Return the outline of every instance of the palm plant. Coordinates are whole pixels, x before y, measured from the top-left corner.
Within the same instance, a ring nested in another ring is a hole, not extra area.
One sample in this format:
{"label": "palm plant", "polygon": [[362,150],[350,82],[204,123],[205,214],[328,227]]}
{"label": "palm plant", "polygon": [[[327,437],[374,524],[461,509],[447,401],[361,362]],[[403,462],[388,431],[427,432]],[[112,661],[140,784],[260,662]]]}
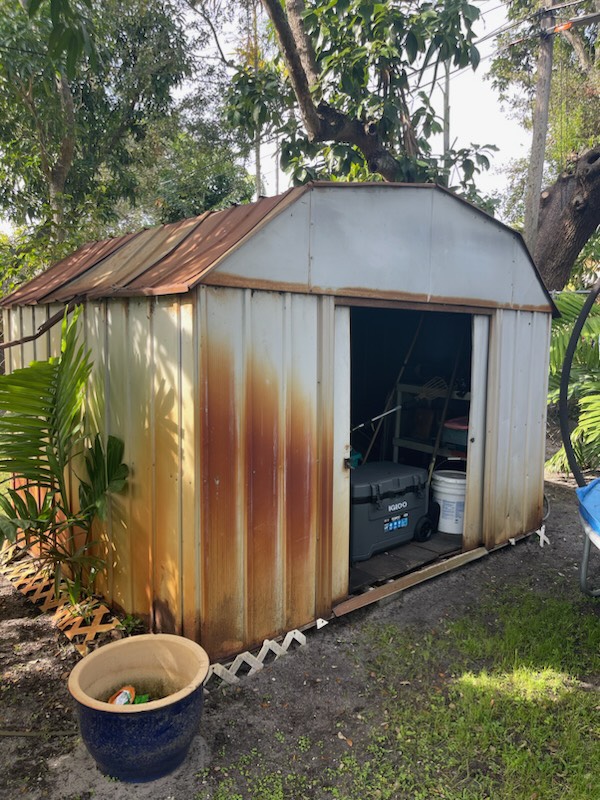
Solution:
{"label": "palm plant", "polygon": [[[11,475],[13,484],[0,498],[0,539],[14,541],[19,536],[54,573],[56,593],[67,592],[73,602],[77,602],[93,592],[95,577],[104,566],[104,560],[99,553],[99,544],[93,538],[93,524],[96,517],[105,518],[108,494],[122,490],[126,484],[128,468],[122,461],[124,446],[118,438],[109,435],[105,452],[100,435],[96,435],[90,447],[86,447],[84,416],[86,390],[92,367],[88,352],[77,341],[77,322],[80,312],[78,308],[70,320],[63,319],[60,356],[44,361],[37,361],[8,375],[0,376],[0,471]],[[77,463],[82,466],[86,476],[79,477],[78,503],[74,503],[71,486]]]}
{"label": "palm plant", "polygon": [[[584,326],[574,355],[570,376],[568,397],[571,416],[575,423],[571,435],[571,441],[578,464],[583,469],[596,469],[600,462],[600,308],[596,303],[592,308]],[[586,299],[585,295],[565,291],[554,297],[562,317],[553,321],[550,355],[550,369],[548,402],[551,407],[558,404],[561,375],[566,350],[572,330]],[[569,472],[569,467],[563,446],[546,464],[550,470]]]}

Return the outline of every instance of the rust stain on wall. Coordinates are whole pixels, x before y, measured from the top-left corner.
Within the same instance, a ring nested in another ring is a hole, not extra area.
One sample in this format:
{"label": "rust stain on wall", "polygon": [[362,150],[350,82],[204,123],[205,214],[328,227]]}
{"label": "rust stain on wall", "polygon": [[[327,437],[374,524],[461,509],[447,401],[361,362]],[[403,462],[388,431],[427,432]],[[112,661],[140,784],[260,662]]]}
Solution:
{"label": "rust stain on wall", "polygon": [[282,600],[281,596],[282,560],[279,515],[280,488],[279,475],[281,464],[281,438],[279,412],[280,389],[278,376],[274,369],[257,357],[249,356],[246,374],[245,399],[245,440],[247,500],[246,513],[248,620],[248,636],[253,642],[269,634],[281,626]]}
{"label": "rust stain on wall", "polygon": [[316,417],[314,403],[302,393],[301,389],[291,378],[290,383],[292,388],[288,421],[286,448],[286,486],[285,509],[286,539],[286,627],[289,628],[310,622],[315,619],[315,584],[317,499],[316,486],[317,461],[316,456]]}
{"label": "rust stain on wall", "polygon": [[201,472],[203,484],[202,532],[203,550],[202,554],[203,616],[201,623],[202,641],[210,656],[214,658],[240,648],[244,643],[244,584],[240,566],[243,561],[243,545],[242,532],[238,530],[236,503],[240,490],[237,464],[239,444],[238,429],[239,409],[236,402],[236,384],[233,353],[225,344],[208,343],[204,366],[206,373],[200,376],[200,402],[204,403],[201,426]]}

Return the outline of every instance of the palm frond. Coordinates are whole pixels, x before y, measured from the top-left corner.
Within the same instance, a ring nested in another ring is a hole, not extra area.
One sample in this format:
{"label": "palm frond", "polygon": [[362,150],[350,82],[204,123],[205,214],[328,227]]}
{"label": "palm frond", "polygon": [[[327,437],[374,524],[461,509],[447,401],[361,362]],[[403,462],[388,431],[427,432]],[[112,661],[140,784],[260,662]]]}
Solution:
{"label": "palm frond", "polygon": [[[569,376],[568,399],[571,415],[578,420],[571,436],[571,441],[576,459],[581,468],[597,468],[600,459],[600,305],[594,303],[584,324],[574,353]],[[570,292],[562,292],[554,298],[562,315],[561,319],[554,320],[552,326],[548,401],[550,405],[558,404],[562,372],[565,355],[574,325],[586,300],[586,296]],[[546,463],[549,470],[570,471],[563,447]]]}
{"label": "palm frond", "polygon": [[35,486],[54,488],[64,480],[64,472],[71,457],[82,440],[82,413],[85,391],[91,368],[87,352],[77,342],[76,322],[80,313],[77,309],[70,321],[63,319],[61,355],[46,362],[32,362],[29,366],[8,375],[0,376],[0,411],[4,412],[0,417],[0,471],[9,472]]}
{"label": "palm frond", "polygon": [[[574,325],[585,302],[585,296],[570,292],[563,292],[556,296],[555,301],[561,313],[561,317],[553,321],[550,355],[550,375],[560,375],[564,360],[566,351]],[[578,365],[585,365],[588,370],[597,370],[599,362],[598,345],[600,334],[600,307],[596,304],[592,308],[582,330],[573,362],[574,369]]]}

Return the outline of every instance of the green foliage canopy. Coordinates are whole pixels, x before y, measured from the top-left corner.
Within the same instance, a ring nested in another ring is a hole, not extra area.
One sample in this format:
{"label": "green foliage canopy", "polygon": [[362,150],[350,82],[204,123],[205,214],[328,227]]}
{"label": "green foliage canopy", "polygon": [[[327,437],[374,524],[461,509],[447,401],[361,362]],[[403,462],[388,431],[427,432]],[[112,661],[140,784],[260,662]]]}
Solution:
{"label": "green foliage canopy", "polygon": [[54,221],[58,225],[70,225],[90,214],[93,207],[95,215],[109,214],[117,197],[131,196],[136,185],[131,156],[132,146],[143,138],[151,121],[169,112],[173,104],[172,91],[193,68],[180,14],[170,0],[133,0],[125,5],[111,0],[91,9],[97,57],[94,67],[87,60],[78,61],[72,78],[68,78],[64,57],[49,54],[44,44],[52,35],[51,21],[42,15],[31,21],[16,0],[4,0],[0,24],[0,40],[5,54],[0,63],[0,208],[5,216],[17,225]]}
{"label": "green foliage canopy", "polygon": [[[198,51],[206,41],[206,26],[189,20],[182,0],[133,0],[124,5],[114,0],[101,3],[30,2],[25,10],[17,0],[0,0],[0,214],[15,226],[11,235],[0,237],[0,273],[3,292],[89,240],[119,234],[128,229],[175,220],[234,202],[245,202],[252,196],[245,172],[235,159],[236,142],[221,124],[224,73],[199,60]],[[197,80],[184,101],[174,95],[193,74]]]}
{"label": "green foliage canopy", "polygon": [[[397,161],[397,180],[451,182],[450,175],[456,166],[459,176],[457,189],[474,195],[473,176],[489,167],[489,146],[474,146],[446,154],[445,160],[432,154],[431,138],[443,130],[431,102],[433,87],[445,61],[457,67],[477,67],[479,60],[473,25],[479,16],[479,9],[465,0],[394,2],[373,2],[369,0],[333,0],[327,3],[306,2],[301,24],[313,50],[318,78],[309,88],[316,111],[325,117],[331,109],[349,120],[355,120],[375,134]],[[250,139],[259,131],[276,134],[283,140],[281,162],[298,184],[312,179],[378,179],[359,146],[328,128],[329,140],[309,136],[300,120],[298,99],[291,87],[288,70],[278,54],[254,64],[242,63],[235,74],[230,95],[230,122],[243,128]]]}

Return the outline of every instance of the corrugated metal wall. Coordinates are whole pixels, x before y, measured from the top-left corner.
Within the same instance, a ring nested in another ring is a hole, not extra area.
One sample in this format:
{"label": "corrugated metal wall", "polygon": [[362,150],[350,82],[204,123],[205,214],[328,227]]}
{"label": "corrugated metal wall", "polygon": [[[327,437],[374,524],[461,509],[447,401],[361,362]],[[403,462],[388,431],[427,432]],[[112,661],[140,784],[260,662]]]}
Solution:
{"label": "corrugated metal wall", "polygon": [[[87,303],[82,327],[95,364],[89,411],[96,427],[124,438],[131,477],[128,494],[117,498],[106,533],[112,550],[105,590],[108,600],[153,622],[159,630],[179,632],[202,641],[213,660],[248,647],[267,637],[313,621],[346,596],[348,584],[349,494],[344,459],[348,454],[350,349],[348,308],[336,307],[332,297],[226,288],[202,287],[188,296]],[[542,506],[549,314],[498,309],[486,317],[474,317],[473,392],[478,465],[470,464],[466,548],[476,547],[481,540],[490,548],[539,525]],[[10,340],[31,333],[60,307],[24,307],[5,311],[5,324]],[[58,325],[41,340],[8,350],[8,370],[58,351]]]}
{"label": "corrugated metal wall", "polygon": [[[122,437],[131,474],[128,494],[115,498],[113,515],[107,529],[112,555],[104,591],[110,601],[153,622],[159,630],[179,632],[201,640],[213,659],[237,651],[265,638],[312,621],[346,593],[348,577],[347,510],[342,516],[342,555],[332,550],[332,464],[335,330],[332,298],[203,287],[187,298],[113,300],[85,305],[82,329],[95,365],[90,398],[91,416],[98,428]],[[15,339],[32,330],[57,309],[27,308],[8,311],[10,337]],[[35,357],[48,357],[48,338],[10,350],[10,368],[17,368]],[[52,331],[55,352],[59,330]]]}
{"label": "corrugated metal wall", "polygon": [[545,452],[546,401],[548,381],[548,357],[551,320],[549,315],[541,313],[498,309],[491,319],[485,464],[484,543],[488,548],[506,542],[509,538],[537,529],[541,523],[543,503],[543,472]]}

